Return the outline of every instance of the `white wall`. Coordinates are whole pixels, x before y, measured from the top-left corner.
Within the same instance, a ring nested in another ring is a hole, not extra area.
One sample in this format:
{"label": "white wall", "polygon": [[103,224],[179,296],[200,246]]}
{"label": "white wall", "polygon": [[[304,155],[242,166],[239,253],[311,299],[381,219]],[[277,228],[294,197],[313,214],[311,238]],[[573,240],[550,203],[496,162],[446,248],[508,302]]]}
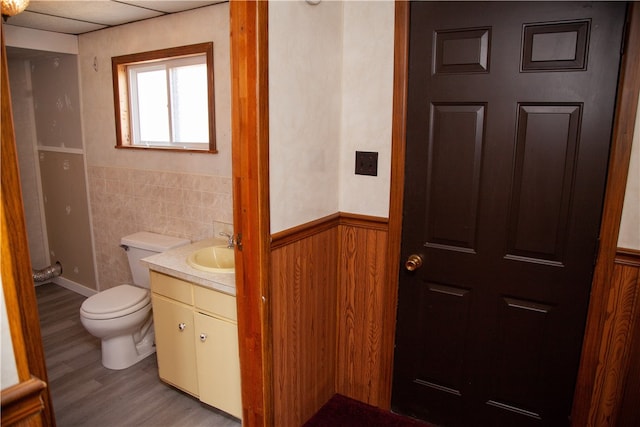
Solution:
{"label": "white wall", "polygon": [[[270,187],[271,215],[271,232],[275,233],[340,211],[384,217],[388,216],[390,168],[394,5],[392,1],[373,1],[351,2],[324,1],[314,6],[299,0],[269,2]],[[354,174],[355,151],[379,151],[378,177]]]}
{"label": "white wall", "polygon": [[640,109],[638,109],[635,126],[633,143],[623,210],[619,234],[618,247],[630,249],[640,250]]}
{"label": "white wall", "polygon": [[[225,3],[84,34],[79,36],[79,61],[83,109],[84,139],[88,166],[108,166],[152,170],[197,173],[221,176],[231,176],[230,62],[229,17],[229,4]],[[127,54],[205,42],[214,41],[214,60],[216,139],[219,154],[161,152],[148,150],[115,149],[116,139],[111,71],[111,57]]]}
{"label": "white wall", "polygon": [[4,292],[0,292],[0,376],[0,389],[4,390],[6,388],[19,382],[15,357],[14,355],[12,339],[10,333],[4,297]]}
{"label": "white wall", "polygon": [[[384,217],[388,217],[389,206],[393,81],[394,28],[394,3],[390,1],[364,2],[344,2],[344,22],[342,92],[342,105],[339,210],[344,212]],[[374,177],[354,174],[355,151],[371,151],[378,152],[378,175]]]}
{"label": "white wall", "polygon": [[43,51],[71,54],[78,54],[78,36],[32,29],[3,24],[6,40],[6,46]]}
{"label": "white wall", "polygon": [[303,1],[278,1],[269,3],[269,117],[271,231],[275,232],[331,214],[338,211],[340,132],[342,49],[342,2],[325,2],[312,6]]}
{"label": "white wall", "polygon": [[[232,208],[231,103],[229,3],[224,3],[138,22],[79,35],[79,59],[81,96],[83,107],[83,135],[87,167],[97,270],[97,290],[103,290],[132,280],[126,255],[118,245],[122,237],[138,231],[148,231],[196,241],[212,237],[222,231],[232,232]],[[217,154],[135,149],[115,149],[116,142],[111,57],[199,43],[214,42],[215,125]]]}

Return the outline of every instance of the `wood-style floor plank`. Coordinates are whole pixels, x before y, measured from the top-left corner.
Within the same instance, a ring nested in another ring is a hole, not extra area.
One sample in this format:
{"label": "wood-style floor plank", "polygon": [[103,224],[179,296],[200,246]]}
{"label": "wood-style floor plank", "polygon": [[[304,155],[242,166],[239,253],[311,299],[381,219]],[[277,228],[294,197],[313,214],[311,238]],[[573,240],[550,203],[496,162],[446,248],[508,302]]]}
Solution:
{"label": "wood-style floor plank", "polygon": [[155,354],[129,368],[117,371],[104,368],[101,363],[100,340],[88,333],[80,323],[79,310],[85,297],[54,284],[48,283],[36,288],[46,362],[57,425],[61,427],[91,426],[102,427],[146,426],[151,427],[239,427],[241,422],[232,417],[200,402],[196,399],[160,381],[158,375],[157,360]]}

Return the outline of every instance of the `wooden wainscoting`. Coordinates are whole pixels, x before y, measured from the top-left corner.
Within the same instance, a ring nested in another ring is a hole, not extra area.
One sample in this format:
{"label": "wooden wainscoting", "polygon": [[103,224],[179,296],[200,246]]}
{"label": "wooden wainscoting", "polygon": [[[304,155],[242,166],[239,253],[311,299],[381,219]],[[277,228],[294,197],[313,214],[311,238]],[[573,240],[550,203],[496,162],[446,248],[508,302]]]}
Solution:
{"label": "wooden wainscoting", "polygon": [[386,293],[388,221],[384,219],[359,217],[353,215],[341,214],[339,229],[338,298],[337,353],[336,392],[363,402],[376,406],[383,404],[381,397],[387,395],[389,391],[380,389],[387,386],[381,380],[384,370],[389,362],[383,357],[386,353],[382,347],[384,334],[395,334],[393,324],[388,331],[384,321],[387,300],[384,297]]}
{"label": "wooden wainscoting", "polygon": [[333,216],[273,235],[272,243],[271,273],[273,369],[273,393],[274,425],[281,427],[298,427],[311,417],[335,392],[336,352],[336,309],[338,242],[337,216]]}
{"label": "wooden wainscoting", "polygon": [[633,251],[626,250],[618,252],[617,263],[623,260],[627,267],[635,269],[636,279],[636,304],[635,313],[632,318],[634,322],[628,336],[631,340],[630,347],[629,366],[624,387],[622,398],[620,402],[620,412],[617,418],[617,427],[635,427],[640,425],[640,395],[640,290],[640,251],[637,250]]}
{"label": "wooden wainscoting", "polygon": [[272,235],[272,282],[274,417],[275,425],[280,427],[299,426],[307,420],[336,392],[373,405],[378,405],[382,396],[389,394],[380,378],[387,362],[383,356],[383,334],[394,333],[393,327],[388,331],[382,322],[385,309],[386,258],[388,226],[386,219],[340,213]]}
{"label": "wooden wainscoting", "polygon": [[603,338],[598,357],[598,366],[589,421],[590,426],[637,426],[640,421],[640,410],[637,405],[640,400],[640,371],[637,358],[640,354],[640,285],[640,251],[619,248],[616,254],[607,299],[607,314],[603,329]]}

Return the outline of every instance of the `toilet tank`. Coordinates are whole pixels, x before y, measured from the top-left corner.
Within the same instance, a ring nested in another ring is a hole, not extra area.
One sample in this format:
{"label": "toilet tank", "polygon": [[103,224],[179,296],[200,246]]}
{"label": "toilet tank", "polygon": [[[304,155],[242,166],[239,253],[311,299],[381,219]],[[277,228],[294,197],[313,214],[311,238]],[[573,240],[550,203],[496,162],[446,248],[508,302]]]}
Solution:
{"label": "toilet tank", "polygon": [[170,249],[189,244],[190,240],[182,238],[178,238],[149,232],[139,232],[126,236],[121,239],[121,246],[126,250],[129,264],[133,279],[135,285],[149,289],[149,274],[148,269],[140,260],[146,257],[169,250]]}

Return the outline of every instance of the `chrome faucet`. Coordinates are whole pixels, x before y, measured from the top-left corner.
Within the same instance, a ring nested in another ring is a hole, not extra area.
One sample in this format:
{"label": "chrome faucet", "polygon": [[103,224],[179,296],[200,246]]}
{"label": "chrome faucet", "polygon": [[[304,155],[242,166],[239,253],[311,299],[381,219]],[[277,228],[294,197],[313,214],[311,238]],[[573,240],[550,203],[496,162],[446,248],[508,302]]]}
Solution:
{"label": "chrome faucet", "polygon": [[234,246],[234,238],[233,234],[226,233],[222,232],[220,232],[219,235],[226,237],[228,241],[227,246],[229,248],[233,248]]}

